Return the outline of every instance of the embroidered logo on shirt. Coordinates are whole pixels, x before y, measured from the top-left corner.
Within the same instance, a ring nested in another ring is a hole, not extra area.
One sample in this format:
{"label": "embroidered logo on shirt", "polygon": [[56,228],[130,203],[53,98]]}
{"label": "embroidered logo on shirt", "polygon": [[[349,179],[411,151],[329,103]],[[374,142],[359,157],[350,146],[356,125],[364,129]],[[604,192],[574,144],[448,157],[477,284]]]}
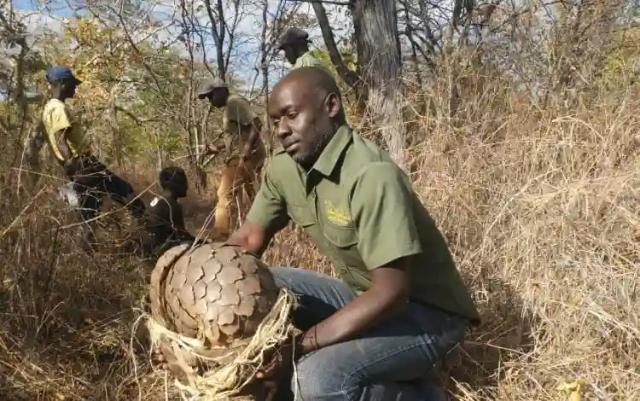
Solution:
{"label": "embroidered logo on shirt", "polygon": [[329,200],[325,200],[324,203],[327,219],[332,223],[341,226],[346,226],[350,224],[351,220],[349,213],[346,209],[341,207],[337,207]]}

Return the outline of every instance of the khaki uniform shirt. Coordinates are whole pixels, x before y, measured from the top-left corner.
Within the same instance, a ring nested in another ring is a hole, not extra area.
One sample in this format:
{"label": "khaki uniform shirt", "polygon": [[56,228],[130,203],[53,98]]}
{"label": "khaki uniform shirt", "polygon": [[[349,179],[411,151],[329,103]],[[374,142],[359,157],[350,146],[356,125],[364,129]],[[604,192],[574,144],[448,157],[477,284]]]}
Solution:
{"label": "khaki uniform shirt", "polygon": [[359,293],[366,290],[372,285],[372,270],[404,257],[409,258],[411,285],[411,300],[433,306],[467,318],[474,322],[479,322],[479,315],[450,255],[446,242],[412,188],[408,178],[386,153],[353,132],[344,125],[336,133],[311,169],[307,173],[282,150],[276,154],[268,165],[264,181],[246,219],[272,232],[284,227],[290,219],[303,228],[317,244],[322,252],[331,258],[335,273]]}
{"label": "khaki uniform shirt", "polygon": [[226,105],[223,112],[223,129],[224,133],[223,137],[227,153],[227,158],[238,156],[240,151],[246,142],[249,136],[251,130],[251,126],[257,117],[256,113],[252,109],[250,103],[243,97],[236,95],[232,95],[228,97]]}
{"label": "khaki uniform shirt", "polygon": [[56,134],[60,131],[69,128],[70,129],[66,137],[67,144],[73,157],[75,157],[83,153],[87,150],[87,139],[79,121],[74,119],[65,103],[57,99],[51,99],[45,105],[42,116],[42,120],[46,133],[47,140],[55,157],[60,161],[65,161],[59,148]]}
{"label": "khaki uniform shirt", "polygon": [[292,68],[293,69],[304,67],[317,67],[322,68],[328,72],[333,75],[332,71],[330,66],[326,64],[323,60],[316,57],[310,52],[312,51],[308,51],[298,58]]}

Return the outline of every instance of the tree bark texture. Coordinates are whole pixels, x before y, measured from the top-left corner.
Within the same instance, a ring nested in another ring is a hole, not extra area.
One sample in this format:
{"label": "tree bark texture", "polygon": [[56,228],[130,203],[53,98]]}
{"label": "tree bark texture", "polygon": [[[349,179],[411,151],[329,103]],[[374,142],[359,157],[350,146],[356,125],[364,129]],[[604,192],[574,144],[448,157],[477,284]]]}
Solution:
{"label": "tree bark texture", "polygon": [[397,23],[396,2],[384,0],[358,0],[353,3],[353,18],[357,50],[359,74],[368,90],[366,113],[365,117],[371,125],[377,128],[385,143],[392,158],[403,168],[407,166],[405,151],[405,129],[402,116],[401,61]]}

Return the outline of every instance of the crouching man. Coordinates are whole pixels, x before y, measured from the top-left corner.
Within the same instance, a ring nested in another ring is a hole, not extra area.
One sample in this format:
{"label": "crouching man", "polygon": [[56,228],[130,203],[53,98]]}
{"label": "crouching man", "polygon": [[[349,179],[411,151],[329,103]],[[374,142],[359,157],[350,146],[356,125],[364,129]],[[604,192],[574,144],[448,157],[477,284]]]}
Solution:
{"label": "crouching man", "polygon": [[[46,78],[50,86],[52,98],[45,105],[42,116],[42,121],[48,144],[55,159],[63,168],[66,176],[73,182],[73,189],[77,193],[81,217],[86,222],[93,220],[98,214],[105,195],[122,205],[126,206],[135,218],[143,218],[145,206],[143,202],[135,196],[134,190],[130,184],[106,168],[91,152],[91,146],[78,116],[74,116],[64,101],[75,96],[76,88],[82,83],[73,74],[70,68],[63,66],[56,66],[47,70]],[[92,250],[94,237],[91,229],[88,225],[84,225],[85,248]]]}
{"label": "crouching man", "polygon": [[157,257],[170,248],[184,242],[191,242],[195,238],[186,230],[185,226],[182,207],[177,200],[186,197],[188,189],[188,181],[184,170],[178,167],[168,167],[161,170],[159,174],[159,184],[162,189],[162,193],[152,199],[149,205],[146,221],[146,235],[143,241],[143,250],[146,255],[153,255]]}
{"label": "crouching man", "polygon": [[[227,241],[259,255],[265,250],[273,236],[291,220],[306,231],[324,254],[331,258],[337,279],[304,269],[272,268],[276,283],[298,294],[300,306],[294,317],[295,323],[304,330],[295,347],[296,379],[292,384],[297,401],[412,400],[444,400],[444,391],[440,388],[438,396],[426,395],[428,376],[448,352],[460,342],[468,325],[478,323],[479,317],[473,302],[455,266],[444,238],[413,190],[408,178],[386,153],[362,138],[347,125],[340,94],[333,77],[315,66],[292,70],[275,86],[269,102],[269,112],[282,148],[269,163],[263,183],[244,224]],[[292,371],[291,357],[283,350],[257,377],[272,382],[282,380]]]}

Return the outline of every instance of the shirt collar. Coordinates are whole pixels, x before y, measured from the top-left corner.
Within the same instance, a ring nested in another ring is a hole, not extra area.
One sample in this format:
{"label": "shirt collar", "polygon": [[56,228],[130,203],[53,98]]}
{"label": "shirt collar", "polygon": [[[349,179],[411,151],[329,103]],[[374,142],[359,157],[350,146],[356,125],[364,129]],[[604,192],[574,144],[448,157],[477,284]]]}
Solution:
{"label": "shirt collar", "polygon": [[298,68],[302,67],[304,62],[306,58],[314,56],[311,54],[311,50],[308,50],[308,51],[299,56],[294,64],[294,68]]}
{"label": "shirt collar", "polygon": [[333,137],[325,147],[319,157],[313,165],[312,169],[317,171],[326,177],[331,176],[341,156],[352,141],[352,136],[351,129],[346,125],[342,125],[336,132]]}

